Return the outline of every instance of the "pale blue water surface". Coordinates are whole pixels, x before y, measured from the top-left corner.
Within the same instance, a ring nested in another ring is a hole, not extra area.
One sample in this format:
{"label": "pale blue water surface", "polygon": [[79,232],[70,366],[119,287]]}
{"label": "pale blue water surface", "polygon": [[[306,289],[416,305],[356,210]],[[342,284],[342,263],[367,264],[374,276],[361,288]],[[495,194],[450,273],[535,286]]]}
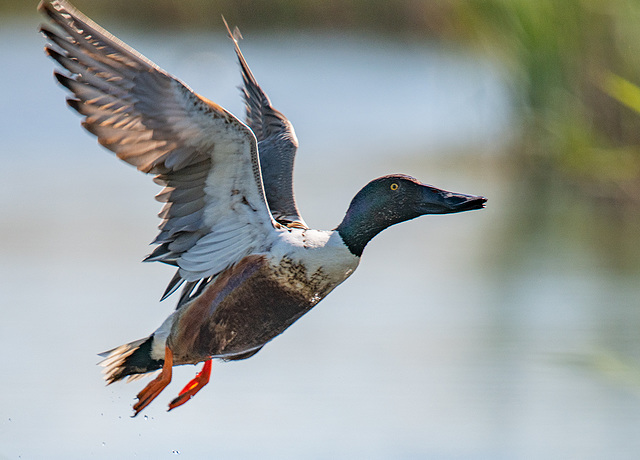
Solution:
{"label": "pale blue water surface", "polygon": [[[243,49],[257,77],[276,105],[294,122],[301,145],[295,177],[298,202],[308,223],[317,228],[333,228],[340,220],[352,196],[368,179],[400,171],[441,187],[489,197],[488,209],[456,215],[426,217],[386,230],[367,247],[360,269],[316,308],[249,361],[214,365],[211,383],[185,406],[166,414],[166,405],[198,370],[193,365],[176,369],[172,385],[138,418],[130,418],[134,396],[147,381],[104,387],[96,353],[151,333],[172,309],[174,301],[157,302],[173,270],[159,264],[141,264],[157,226],[156,186],[146,177],[116,160],[79,127],[79,118],[63,105],[64,94],[51,77],[53,64],[44,57],[36,20],[1,23],[0,200],[0,350],[0,459],[175,458],[260,459],[497,459],[636,458],[640,451],[640,284],[636,240],[615,229],[611,216],[590,213],[566,190],[546,190],[544,197],[530,190],[508,160],[505,146],[517,133],[508,97],[508,79],[493,62],[451,49],[433,48],[421,43],[393,43],[366,36],[306,34],[261,35],[245,30]],[[236,86],[241,82],[231,44],[220,31],[192,36],[141,34],[105,23],[114,32],[201,93],[240,115],[243,109]]]}

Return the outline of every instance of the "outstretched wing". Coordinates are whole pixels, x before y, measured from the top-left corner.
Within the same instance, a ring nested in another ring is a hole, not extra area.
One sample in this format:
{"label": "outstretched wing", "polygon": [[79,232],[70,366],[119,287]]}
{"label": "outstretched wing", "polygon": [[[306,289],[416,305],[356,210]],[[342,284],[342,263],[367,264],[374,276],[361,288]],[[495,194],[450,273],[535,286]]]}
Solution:
{"label": "outstretched wing", "polygon": [[44,0],[39,7],[59,28],[53,29],[43,26],[42,31],[50,42],[44,50],[67,71],[63,73],[55,72],[58,81],[73,94],[66,102],[84,117],[83,126],[98,137],[98,141],[121,159],[135,166],[142,172],[156,174],[155,182],[165,187],[156,198],[165,204],[159,215],[162,219],[159,236],[152,242],[159,245],[147,259],[177,265],[179,269],[166,294],[170,294],[185,280],[193,283],[218,273],[250,253],[263,250],[277,223],[273,220],[265,200],[255,137],[249,128],[220,106],[200,96],[96,24],[63,0]]}
{"label": "outstretched wing", "polygon": [[298,145],[298,141],[291,123],[282,113],[272,107],[270,99],[258,84],[249,67],[239,47],[238,39],[242,38],[238,29],[232,33],[227,23],[223,18],[229,36],[233,41],[242,72],[243,82],[242,92],[244,97],[246,109],[246,122],[255,134],[258,141],[263,182],[266,196],[271,212],[276,220],[284,225],[307,227],[298,210],[295,200],[293,188],[293,175],[294,161]]}

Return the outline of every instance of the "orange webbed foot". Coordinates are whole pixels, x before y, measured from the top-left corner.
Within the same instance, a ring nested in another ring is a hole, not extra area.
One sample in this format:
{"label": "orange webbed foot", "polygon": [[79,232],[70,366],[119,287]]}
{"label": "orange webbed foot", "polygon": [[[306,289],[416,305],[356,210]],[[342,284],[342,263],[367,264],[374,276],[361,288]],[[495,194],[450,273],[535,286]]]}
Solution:
{"label": "orange webbed foot", "polygon": [[173,357],[171,350],[167,347],[165,347],[165,357],[163,366],[160,374],[143,389],[137,396],[138,402],[133,406],[134,412],[133,418],[137,415],[154,400],[171,381],[172,377]]}
{"label": "orange webbed foot", "polygon": [[182,390],[179,394],[179,396],[172,400],[169,406],[169,411],[184,404],[188,401],[209,382],[211,370],[211,359],[205,361],[203,368]]}

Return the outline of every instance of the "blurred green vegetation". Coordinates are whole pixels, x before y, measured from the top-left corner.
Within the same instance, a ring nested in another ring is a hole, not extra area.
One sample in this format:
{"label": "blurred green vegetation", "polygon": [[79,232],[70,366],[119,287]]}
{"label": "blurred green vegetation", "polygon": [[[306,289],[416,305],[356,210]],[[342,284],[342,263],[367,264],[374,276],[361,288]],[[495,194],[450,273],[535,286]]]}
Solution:
{"label": "blurred green vegetation", "polygon": [[[231,24],[239,24],[243,28],[289,30],[314,28],[344,30],[392,35],[405,39],[427,39],[451,42],[478,50],[496,59],[508,70],[523,121],[523,135],[513,150],[528,168],[532,165],[545,172],[558,173],[578,185],[587,194],[623,202],[640,203],[640,18],[640,0],[437,0],[326,0],[322,2],[283,0],[77,0],[73,4],[100,22],[111,17],[141,27],[189,29],[199,28],[214,29],[221,27],[220,14],[224,14]],[[0,12],[32,14],[36,2],[0,0]]]}
{"label": "blurred green vegetation", "polygon": [[594,0],[485,0],[461,3],[456,10],[459,37],[469,43],[499,55],[501,61],[507,65],[519,98],[524,122],[524,134],[521,144],[522,154],[535,160],[534,165],[561,172],[590,195],[638,205],[640,201],[640,65],[640,3],[636,0],[612,0],[605,2]]}

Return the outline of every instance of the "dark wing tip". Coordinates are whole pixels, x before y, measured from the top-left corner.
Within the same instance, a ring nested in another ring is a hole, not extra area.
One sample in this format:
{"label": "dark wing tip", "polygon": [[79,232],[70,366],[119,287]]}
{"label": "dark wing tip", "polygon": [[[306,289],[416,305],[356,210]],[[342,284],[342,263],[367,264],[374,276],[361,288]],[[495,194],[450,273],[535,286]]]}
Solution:
{"label": "dark wing tip", "polygon": [[49,46],[45,46],[44,50],[46,55],[50,58],[57,62],[60,66],[66,69],[67,69],[68,64],[65,65],[65,60],[68,59],[68,58],[59,52]]}
{"label": "dark wing tip", "polygon": [[160,301],[162,301],[169,297],[172,294],[183,284],[185,280],[181,277],[178,269],[170,281],[161,298]]}
{"label": "dark wing tip", "polygon": [[59,83],[70,91],[74,92],[73,91],[73,85],[76,81],[57,71],[54,71],[54,76]]}
{"label": "dark wing tip", "polygon": [[54,31],[50,29],[49,25],[43,24],[39,27],[38,31],[48,40],[55,43],[55,39],[56,35]]}
{"label": "dark wing tip", "polygon": [[84,115],[82,112],[82,103],[80,100],[71,98],[67,98],[66,101],[67,105],[79,114]]}

